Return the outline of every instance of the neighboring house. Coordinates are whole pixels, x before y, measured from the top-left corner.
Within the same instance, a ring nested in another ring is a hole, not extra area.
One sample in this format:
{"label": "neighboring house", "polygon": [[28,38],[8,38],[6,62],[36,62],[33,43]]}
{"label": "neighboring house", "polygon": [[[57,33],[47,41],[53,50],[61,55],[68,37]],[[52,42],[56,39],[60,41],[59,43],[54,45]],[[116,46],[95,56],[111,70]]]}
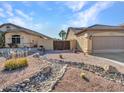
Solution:
{"label": "neighboring house", "polygon": [[124,52],[124,26],[117,26],[101,25],[97,24],[95,25],[83,28],[77,28],[69,27],[68,30],[66,40],[76,40],[76,45],[75,49],[76,48],[79,50],[89,54],[92,53],[98,53],[115,52]]}
{"label": "neighboring house", "polygon": [[0,30],[5,32],[5,47],[9,47],[10,44],[15,44],[19,47],[36,47],[43,46],[46,48],[44,49],[51,50],[53,49],[53,39],[40,33],[36,32],[26,28],[18,26],[14,24],[8,23],[0,25]]}

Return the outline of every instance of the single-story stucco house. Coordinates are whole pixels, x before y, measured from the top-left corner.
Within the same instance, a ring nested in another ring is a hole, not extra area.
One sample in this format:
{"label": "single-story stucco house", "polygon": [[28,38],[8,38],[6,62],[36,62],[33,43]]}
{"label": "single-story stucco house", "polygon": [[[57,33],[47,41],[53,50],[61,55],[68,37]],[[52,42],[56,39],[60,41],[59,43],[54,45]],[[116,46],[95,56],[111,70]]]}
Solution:
{"label": "single-story stucco house", "polygon": [[6,23],[1,25],[0,26],[0,30],[4,32],[5,32],[5,47],[9,47],[9,44],[17,44],[19,48],[20,47],[35,47],[42,46],[46,49],[49,50],[53,50],[53,40],[52,38],[37,32],[23,27],[15,25],[15,24],[10,23]]}
{"label": "single-story stucco house", "polygon": [[71,27],[68,28],[66,40],[76,40],[76,48],[79,50],[89,54],[92,53],[98,53],[115,52],[124,52],[124,26],[115,26],[103,25],[98,24],[91,26],[87,27],[83,27],[79,28]]}

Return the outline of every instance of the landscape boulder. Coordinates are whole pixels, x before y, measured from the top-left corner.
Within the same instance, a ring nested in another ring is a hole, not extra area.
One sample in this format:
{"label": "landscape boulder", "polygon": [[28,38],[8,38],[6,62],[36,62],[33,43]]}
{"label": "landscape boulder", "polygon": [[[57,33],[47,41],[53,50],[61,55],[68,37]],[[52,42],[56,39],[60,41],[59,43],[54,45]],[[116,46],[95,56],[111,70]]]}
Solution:
{"label": "landscape boulder", "polygon": [[111,65],[107,66],[105,66],[104,69],[106,72],[111,73],[118,73],[118,72],[117,68]]}

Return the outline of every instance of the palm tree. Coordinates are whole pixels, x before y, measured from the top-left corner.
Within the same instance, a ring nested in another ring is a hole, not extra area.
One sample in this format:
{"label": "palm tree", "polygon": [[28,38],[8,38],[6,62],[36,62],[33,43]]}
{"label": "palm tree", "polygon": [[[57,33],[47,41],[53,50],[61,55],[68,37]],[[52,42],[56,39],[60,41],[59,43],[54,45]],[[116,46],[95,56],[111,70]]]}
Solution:
{"label": "palm tree", "polygon": [[66,32],[63,30],[61,30],[59,34],[59,36],[63,39],[61,40],[65,40],[66,36]]}

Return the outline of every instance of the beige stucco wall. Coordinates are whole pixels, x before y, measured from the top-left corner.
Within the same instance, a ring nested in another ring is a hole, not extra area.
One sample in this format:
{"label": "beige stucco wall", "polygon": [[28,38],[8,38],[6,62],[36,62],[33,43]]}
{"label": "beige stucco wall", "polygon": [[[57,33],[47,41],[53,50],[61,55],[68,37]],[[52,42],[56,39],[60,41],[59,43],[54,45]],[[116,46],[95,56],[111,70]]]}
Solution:
{"label": "beige stucco wall", "polygon": [[77,39],[77,47],[80,51],[85,52],[89,51],[88,50],[88,39],[86,34],[81,34],[83,35],[77,36],[76,41]]}
{"label": "beige stucco wall", "polygon": [[77,41],[75,40],[70,40],[70,49],[72,50],[76,48],[77,46]]}
{"label": "beige stucco wall", "polygon": [[[6,31],[7,30],[7,26],[4,26],[0,28],[1,31]],[[9,27],[13,30],[14,29],[18,29],[16,27],[9,25]]]}
{"label": "beige stucco wall", "polygon": [[78,38],[73,34],[76,34],[72,31],[70,31],[66,39],[67,40],[71,41],[70,42],[70,49],[72,50],[76,48],[77,48],[77,42],[76,38]]}
{"label": "beige stucco wall", "polygon": [[87,51],[88,41],[86,34],[83,34],[79,36],[76,36],[74,32],[72,31],[71,30],[68,34],[67,40],[71,40],[69,41],[74,40],[75,40],[76,44],[75,42],[76,46],[76,48],[81,51],[86,52]]}
{"label": "beige stucco wall", "polygon": [[46,48],[45,49],[49,50],[53,50],[53,40],[51,39],[42,39],[40,38],[38,42],[39,47],[41,45],[42,45]]}
{"label": "beige stucco wall", "polygon": [[71,30],[68,34],[68,35],[66,39],[67,40],[75,40],[77,38],[74,32],[72,31]]}
{"label": "beige stucco wall", "polygon": [[11,37],[12,39],[12,35],[20,35],[21,37],[21,44],[19,44],[19,47],[25,47],[23,46],[31,47],[31,43],[37,44],[38,46],[42,45],[46,48],[45,49],[49,50],[53,50],[53,40],[51,39],[44,39],[40,37],[30,34],[29,34],[22,32],[8,32],[10,33],[6,33],[5,36],[5,46],[8,47],[8,43],[11,43],[12,41]]}
{"label": "beige stucco wall", "polygon": [[83,33],[78,35],[77,37],[74,33],[75,32],[71,32],[70,30],[69,36],[68,34],[67,40],[76,40],[77,44],[77,47],[79,50],[89,54],[93,53],[92,52],[92,37],[97,36],[124,36],[124,31],[115,30],[111,31],[107,30],[109,31],[105,30],[103,31],[87,31]]}

